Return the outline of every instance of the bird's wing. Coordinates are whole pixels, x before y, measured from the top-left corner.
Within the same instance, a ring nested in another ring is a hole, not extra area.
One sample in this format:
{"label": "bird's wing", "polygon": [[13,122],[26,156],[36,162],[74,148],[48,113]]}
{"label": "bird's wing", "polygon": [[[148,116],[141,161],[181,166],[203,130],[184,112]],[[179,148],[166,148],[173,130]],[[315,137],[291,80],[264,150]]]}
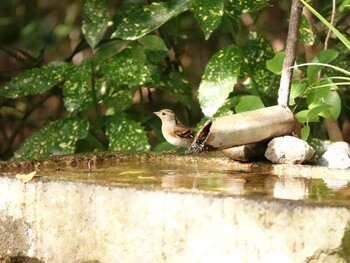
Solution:
{"label": "bird's wing", "polygon": [[194,138],[195,136],[195,132],[191,129],[181,124],[177,124],[174,128],[174,134],[182,138]]}

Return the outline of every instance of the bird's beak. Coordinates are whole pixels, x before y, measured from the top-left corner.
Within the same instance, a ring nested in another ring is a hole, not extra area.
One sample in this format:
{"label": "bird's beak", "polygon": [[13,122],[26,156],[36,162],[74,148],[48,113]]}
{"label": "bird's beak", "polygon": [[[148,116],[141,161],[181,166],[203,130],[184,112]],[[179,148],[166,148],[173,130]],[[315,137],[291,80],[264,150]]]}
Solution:
{"label": "bird's beak", "polygon": [[160,114],[159,110],[158,112],[154,112],[152,113],[158,116],[160,115]]}

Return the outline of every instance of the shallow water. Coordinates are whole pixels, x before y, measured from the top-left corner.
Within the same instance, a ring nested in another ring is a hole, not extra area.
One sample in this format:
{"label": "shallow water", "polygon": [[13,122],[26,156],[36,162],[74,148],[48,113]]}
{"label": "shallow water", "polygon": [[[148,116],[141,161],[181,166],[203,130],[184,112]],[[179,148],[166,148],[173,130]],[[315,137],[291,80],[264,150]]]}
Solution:
{"label": "shallow water", "polygon": [[147,163],[119,163],[114,166],[104,167],[98,169],[94,168],[89,173],[88,169],[84,170],[62,170],[55,172],[46,172],[42,174],[38,173],[38,180],[50,180],[79,181],[87,183],[93,183],[135,187],[137,188],[153,190],[158,189],[167,189],[172,191],[185,192],[199,192],[213,194],[244,196],[255,198],[299,200],[339,205],[350,204],[350,186],[348,180],[335,180],[309,179],[297,176],[293,177],[279,176],[264,174],[246,173],[227,170],[197,168],[196,164],[183,166],[168,163],[163,165]]}

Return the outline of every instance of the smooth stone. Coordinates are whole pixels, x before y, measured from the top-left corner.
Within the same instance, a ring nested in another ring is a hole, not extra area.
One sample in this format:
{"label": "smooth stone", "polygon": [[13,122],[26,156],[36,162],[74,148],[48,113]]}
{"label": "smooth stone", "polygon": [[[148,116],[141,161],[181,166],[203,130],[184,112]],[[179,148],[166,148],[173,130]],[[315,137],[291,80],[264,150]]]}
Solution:
{"label": "smooth stone", "polygon": [[339,141],[339,142],[332,143],[318,161],[318,164],[324,166],[328,167],[333,168],[347,169],[350,168],[350,147],[348,143],[343,141]]}
{"label": "smooth stone", "polygon": [[269,160],[274,163],[285,164],[297,164],[302,163],[306,161],[310,161],[313,158],[315,151],[308,143],[298,138],[290,136],[284,136],[282,137],[277,137],[271,140],[268,144],[267,148],[265,152],[265,157]]}

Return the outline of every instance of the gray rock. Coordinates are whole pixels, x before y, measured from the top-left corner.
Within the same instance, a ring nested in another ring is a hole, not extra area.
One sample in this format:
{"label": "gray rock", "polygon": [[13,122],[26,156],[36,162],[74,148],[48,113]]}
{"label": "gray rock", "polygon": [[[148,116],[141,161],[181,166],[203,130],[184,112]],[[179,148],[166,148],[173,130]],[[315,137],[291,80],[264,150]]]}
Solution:
{"label": "gray rock", "polygon": [[336,142],[330,145],[328,148],[318,161],[318,164],[324,166],[328,167],[333,168],[347,169],[350,168],[350,147],[348,143],[341,141],[340,142]]}
{"label": "gray rock", "polygon": [[265,152],[265,157],[269,160],[274,163],[285,164],[297,164],[302,163],[306,161],[310,161],[315,153],[314,149],[306,142],[298,138],[290,136],[284,136],[282,137],[277,137],[273,139],[269,142],[268,146]]}

